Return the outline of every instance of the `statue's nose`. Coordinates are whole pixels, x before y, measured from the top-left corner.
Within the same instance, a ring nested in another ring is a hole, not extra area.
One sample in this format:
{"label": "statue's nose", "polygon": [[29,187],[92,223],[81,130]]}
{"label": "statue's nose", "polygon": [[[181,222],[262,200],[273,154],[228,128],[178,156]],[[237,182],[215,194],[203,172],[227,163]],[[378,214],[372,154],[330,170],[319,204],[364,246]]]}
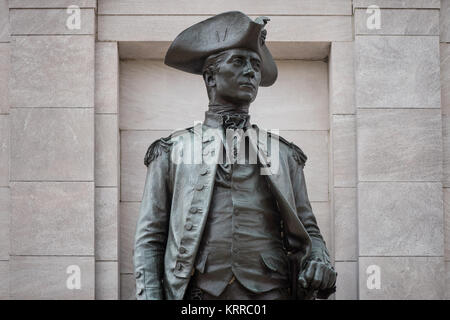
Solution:
{"label": "statue's nose", "polygon": [[252,78],[255,76],[255,69],[254,71],[253,67],[250,62],[248,62],[245,67],[244,71],[244,75],[247,76],[248,76]]}

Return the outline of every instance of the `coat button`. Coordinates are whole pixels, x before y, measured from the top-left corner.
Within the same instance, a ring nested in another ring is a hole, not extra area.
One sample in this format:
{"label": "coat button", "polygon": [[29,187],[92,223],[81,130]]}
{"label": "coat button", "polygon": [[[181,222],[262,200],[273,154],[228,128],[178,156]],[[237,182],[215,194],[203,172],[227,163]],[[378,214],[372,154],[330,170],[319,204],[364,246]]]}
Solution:
{"label": "coat button", "polygon": [[189,212],[193,214],[196,213],[197,213],[198,209],[195,207],[191,207],[189,210]]}
{"label": "coat button", "polygon": [[208,173],[208,169],[207,168],[203,168],[200,173],[200,175],[204,176],[205,175]]}
{"label": "coat button", "polygon": [[209,154],[209,150],[204,150],[203,153],[204,157],[205,156]]}
{"label": "coat button", "polygon": [[188,231],[192,230],[193,226],[192,223],[188,222],[185,227],[187,231],[188,229]]}
{"label": "coat button", "polygon": [[137,292],[137,293],[139,296],[143,294],[143,289],[141,288],[139,288]]}
{"label": "coat button", "polygon": [[137,271],[135,275],[136,279],[139,279],[141,277],[142,273],[139,271]]}
{"label": "coat button", "polygon": [[187,253],[185,252],[187,251],[186,248],[182,247],[181,247],[180,246],[179,251],[181,254]]}
{"label": "coat button", "polygon": [[197,187],[195,187],[197,191],[199,191],[203,190],[204,186],[204,185],[200,183],[195,186]]}
{"label": "coat button", "polygon": [[183,266],[179,261],[176,266],[176,268],[179,272],[180,271],[183,269]]}

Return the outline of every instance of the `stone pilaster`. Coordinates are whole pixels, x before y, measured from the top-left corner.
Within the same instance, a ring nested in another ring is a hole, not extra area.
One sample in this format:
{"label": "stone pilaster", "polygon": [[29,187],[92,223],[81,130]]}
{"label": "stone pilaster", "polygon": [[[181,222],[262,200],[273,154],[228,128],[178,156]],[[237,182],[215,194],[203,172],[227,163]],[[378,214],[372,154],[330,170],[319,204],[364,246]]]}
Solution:
{"label": "stone pilaster", "polygon": [[[355,29],[355,81],[358,176],[357,174],[359,241],[358,257],[359,261],[359,299],[440,299],[444,298],[444,246],[442,181],[443,145],[439,57],[439,1],[360,1],[354,1]],[[374,12],[366,12],[367,5],[379,5],[381,21],[380,28],[369,29],[367,21]],[[368,277],[375,277],[373,266],[379,267],[381,288],[368,285]]]}
{"label": "stone pilaster", "polygon": [[7,0],[0,0],[0,299],[9,299],[9,233],[10,203],[9,174],[9,156],[10,150],[9,133],[10,121],[8,84],[10,64],[10,47],[9,24],[9,13]]}
{"label": "stone pilaster", "polygon": [[96,68],[95,81],[96,85],[95,100],[95,138],[96,142],[95,159],[95,196],[96,200],[95,217],[96,285],[96,299],[119,299],[119,263],[118,259],[119,237],[119,139],[118,112],[118,88],[119,64],[117,42],[96,42]]}
{"label": "stone pilaster", "polygon": [[[10,294],[13,299],[93,299],[95,294],[94,219],[94,71],[95,36],[95,1],[55,1],[42,2],[30,1],[9,1],[11,45],[11,72],[9,98],[11,125],[10,185],[11,189],[10,264]],[[79,5],[80,23],[79,28],[71,22],[71,15],[78,13],[66,11],[68,5]]]}

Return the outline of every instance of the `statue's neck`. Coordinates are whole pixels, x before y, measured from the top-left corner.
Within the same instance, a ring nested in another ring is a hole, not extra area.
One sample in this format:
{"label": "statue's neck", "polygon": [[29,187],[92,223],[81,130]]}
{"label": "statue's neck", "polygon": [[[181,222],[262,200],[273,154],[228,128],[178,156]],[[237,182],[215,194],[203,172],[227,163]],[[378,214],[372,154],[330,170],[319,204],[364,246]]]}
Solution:
{"label": "statue's neck", "polygon": [[219,114],[236,113],[248,114],[249,112],[249,105],[240,106],[215,103],[210,103],[209,106],[209,111]]}

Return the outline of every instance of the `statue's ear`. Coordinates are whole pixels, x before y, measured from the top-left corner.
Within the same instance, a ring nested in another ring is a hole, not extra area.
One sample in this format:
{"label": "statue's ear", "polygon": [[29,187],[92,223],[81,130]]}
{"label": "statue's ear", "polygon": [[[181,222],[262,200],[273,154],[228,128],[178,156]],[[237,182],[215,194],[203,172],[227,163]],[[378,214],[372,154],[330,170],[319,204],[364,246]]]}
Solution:
{"label": "statue's ear", "polygon": [[206,86],[211,87],[215,87],[216,85],[216,81],[214,72],[212,72],[212,71],[208,69],[204,71],[203,76]]}

